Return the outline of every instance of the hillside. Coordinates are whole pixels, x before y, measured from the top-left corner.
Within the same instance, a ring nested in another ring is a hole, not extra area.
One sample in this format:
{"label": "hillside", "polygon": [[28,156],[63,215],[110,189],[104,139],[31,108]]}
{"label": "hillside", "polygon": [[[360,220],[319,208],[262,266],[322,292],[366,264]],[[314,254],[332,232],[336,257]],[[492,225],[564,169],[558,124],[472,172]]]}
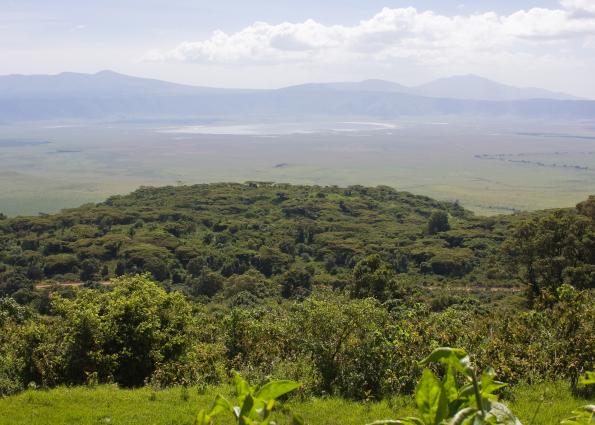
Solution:
{"label": "hillside", "polygon": [[595,365],[593,290],[595,286],[595,196],[574,208],[489,218],[477,217],[459,206],[381,186],[326,187],[250,182],[141,188],[130,194],[50,215],[8,218],[0,215],[0,395],[19,393],[29,386],[51,387],[116,383],[122,387],[194,387],[202,391],[213,385],[225,385],[233,370],[260,384],[272,378],[300,381],[300,397],[335,396],[358,400],[386,399],[412,394],[422,373],[419,359],[441,346],[463,347],[480,367],[492,366],[498,378],[513,384],[547,381],[559,391],[564,379],[577,391],[578,376]]}
{"label": "hillside", "polygon": [[[205,269],[212,273],[211,279],[228,279],[252,271],[265,280],[279,281],[291,273],[301,273],[308,282],[339,288],[347,286],[351,271],[358,261],[372,254],[380,255],[405,282],[414,280],[417,287],[447,283],[453,287],[478,286],[510,286],[514,281],[511,277],[494,269],[495,253],[505,235],[509,218],[488,219],[477,217],[455,204],[441,202],[384,187],[370,188],[358,186],[345,188],[296,186],[262,183],[217,184],[182,187],[142,188],[127,196],[117,196],[97,205],[87,205],[58,214],[33,217],[20,217],[4,221],[0,229],[3,252],[11,254],[0,261],[18,264],[16,270],[29,277],[21,290],[41,281],[100,281],[116,275],[146,271],[168,286],[178,287],[193,295],[213,295],[218,291],[201,288]],[[429,223],[436,210],[448,214],[448,223],[430,234]],[[287,294],[311,289],[296,287]]]}

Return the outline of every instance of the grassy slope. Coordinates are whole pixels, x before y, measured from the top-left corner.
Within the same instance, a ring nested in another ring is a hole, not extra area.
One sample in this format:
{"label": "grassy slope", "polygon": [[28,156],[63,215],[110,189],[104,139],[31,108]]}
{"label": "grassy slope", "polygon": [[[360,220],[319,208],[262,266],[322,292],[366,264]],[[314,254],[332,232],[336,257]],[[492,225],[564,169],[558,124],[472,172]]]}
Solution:
{"label": "grassy slope", "polygon": [[[68,424],[87,425],[96,424],[141,425],[190,424],[195,413],[199,408],[208,406],[216,393],[229,394],[229,388],[214,388],[202,396],[194,389],[188,390],[186,401],[183,389],[175,388],[154,393],[151,389],[124,390],[111,386],[102,386],[92,389],[83,387],[71,388],[59,388],[48,391],[30,390],[15,396],[0,400],[0,425],[59,425]],[[335,398],[311,399],[303,402],[291,401],[288,405],[293,411],[302,414],[310,425],[325,424],[361,425],[376,419],[397,417],[414,413],[411,398],[401,397],[378,403],[357,403]],[[573,398],[565,384],[543,384],[517,387],[512,391],[510,405],[524,424],[547,425],[558,424],[560,419],[567,416],[572,409],[587,402]],[[222,417],[216,424],[232,424],[228,419]]]}

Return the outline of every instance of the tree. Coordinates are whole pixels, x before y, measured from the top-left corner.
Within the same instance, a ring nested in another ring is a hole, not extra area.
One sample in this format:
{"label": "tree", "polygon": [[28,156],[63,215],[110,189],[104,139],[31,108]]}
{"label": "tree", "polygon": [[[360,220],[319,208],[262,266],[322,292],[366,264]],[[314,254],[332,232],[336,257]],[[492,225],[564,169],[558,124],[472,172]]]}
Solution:
{"label": "tree", "polygon": [[394,272],[390,267],[377,253],[366,257],[358,262],[353,269],[352,280],[352,295],[356,298],[374,297],[380,300],[386,300],[391,296],[396,285]]}
{"label": "tree", "polygon": [[200,276],[203,270],[206,266],[206,260],[202,257],[192,257],[188,262],[186,268],[189,273],[193,276],[196,277]]}
{"label": "tree", "polygon": [[98,280],[98,273],[101,267],[101,263],[95,259],[86,259],[81,262],[80,269],[80,276],[81,280],[85,282],[90,281],[94,281]]}
{"label": "tree", "polygon": [[[581,214],[576,211],[560,210],[520,222],[513,230],[512,234],[503,245],[503,250],[510,265],[528,285],[528,296],[530,305],[539,297],[557,298],[557,288],[566,283],[578,288],[595,288],[595,229],[594,220],[588,215]],[[578,212],[588,210],[586,204],[579,204]]]}
{"label": "tree", "polygon": [[312,284],[311,280],[312,276],[308,271],[300,267],[293,267],[284,274],[281,279],[282,291],[282,296],[285,298],[289,298],[298,295],[306,296],[310,293]]}
{"label": "tree", "polygon": [[433,212],[430,216],[428,223],[428,234],[435,234],[441,232],[446,231],[450,229],[448,214],[444,211],[438,210]]}
{"label": "tree", "polygon": [[204,295],[210,297],[214,296],[218,292],[223,288],[223,277],[219,274],[211,271],[207,269],[203,269],[203,270],[198,278],[192,280],[192,291],[194,295]]}
{"label": "tree", "polygon": [[45,257],[45,261],[44,272],[47,276],[58,274],[64,274],[69,273],[74,271],[78,263],[78,259],[74,255],[70,254],[58,254],[54,255],[50,255]]}
{"label": "tree", "polygon": [[577,210],[580,214],[590,218],[591,220],[595,220],[595,195],[591,195],[588,199],[576,205]]}
{"label": "tree", "polygon": [[7,271],[7,272],[0,274],[0,297],[6,296],[10,296],[19,290],[25,288],[32,288],[32,284],[31,280],[21,273],[17,271]]}
{"label": "tree", "polygon": [[63,374],[63,382],[78,384],[85,382],[88,373],[97,373],[99,379],[104,382],[112,378],[119,384],[127,387],[142,385],[158,366],[178,359],[185,354],[191,345],[190,331],[192,322],[191,306],[179,292],[167,293],[145,274],[114,279],[112,292],[104,292],[88,289],[80,291],[74,299],[56,298],[53,302],[54,311],[62,318],[56,333],[60,335],[55,350],[60,356],[53,360],[62,366],[57,370]]}
{"label": "tree", "polygon": [[116,276],[123,276],[126,272],[126,266],[124,262],[122,261],[118,261],[116,265],[115,272],[114,272]]}

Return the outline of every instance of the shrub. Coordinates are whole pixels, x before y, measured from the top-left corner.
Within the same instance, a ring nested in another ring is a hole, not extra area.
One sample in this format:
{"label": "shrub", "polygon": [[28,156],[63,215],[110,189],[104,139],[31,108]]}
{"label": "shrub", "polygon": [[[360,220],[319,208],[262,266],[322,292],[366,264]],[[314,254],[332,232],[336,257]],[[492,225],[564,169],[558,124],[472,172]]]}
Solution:
{"label": "shrub", "polygon": [[440,232],[449,231],[450,227],[448,219],[448,213],[444,211],[439,210],[433,212],[430,216],[427,227],[428,233],[432,235]]}

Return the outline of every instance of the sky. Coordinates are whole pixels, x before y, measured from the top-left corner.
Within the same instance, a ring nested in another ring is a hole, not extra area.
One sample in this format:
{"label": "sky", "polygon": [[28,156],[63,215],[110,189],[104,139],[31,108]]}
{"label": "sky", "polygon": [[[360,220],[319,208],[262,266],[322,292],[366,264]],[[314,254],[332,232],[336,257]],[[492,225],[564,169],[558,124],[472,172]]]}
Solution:
{"label": "sky", "polygon": [[53,74],[66,71],[91,73],[108,69],[127,74],[197,85],[223,87],[271,88],[307,82],[350,81],[377,78],[413,85],[452,75],[475,74],[512,85],[540,87],[595,99],[595,0],[477,0],[465,2],[461,0],[218,0],[214,1],[192,0],[0,0],[0,74]]}

